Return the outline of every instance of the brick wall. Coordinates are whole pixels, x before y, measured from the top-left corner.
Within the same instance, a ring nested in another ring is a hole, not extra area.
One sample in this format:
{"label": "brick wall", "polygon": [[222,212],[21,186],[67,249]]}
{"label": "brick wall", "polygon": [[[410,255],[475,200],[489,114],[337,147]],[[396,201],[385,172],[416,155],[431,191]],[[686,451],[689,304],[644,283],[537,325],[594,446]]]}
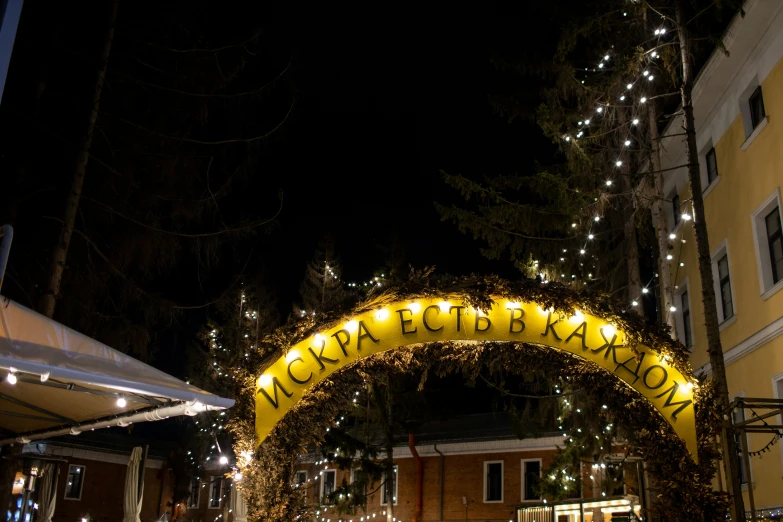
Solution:
{"label": "brick wall", "polygon": [[[443,521],[506,521],[515,519],[516,506],[522,504],[522,459],[542,459],[542,469],[546,468],[555,452],[550,450],[504,452],[448,455],[444,455],[443,492]],[[400,522],[409,522],[415,510],[416,494],[416,465],[413,458],[400,458],[394,460],[398,468],[398,492],[394,515]],[[424,466],[423,481],[423,500],[422,521],[440,521],[440,470],[440,456],[422,456]],[[503,501],[495,503],[484,502],[484,461],[503,461]],[[380,491],[368,495],[366,511],[354,516],[330,516],[329,507],[322,516],[335,522],[339,519],[359,520],[361,516],[376,513],[376,521],[386,508],[380,504]],[[311,480],[307,494],[310,501],[316,501],[321,481],[311,481],[325,467],[303,464],[298,469],[306,470]],[[349,480],[349,472],[337,470],[337,485]],[[375,490],[381,485],[375,484],[369,491]]]}
{"label": "brick wall", "polygon": [[[60,465],[56,510],[52,522],[78,522],[86,516],[93,522],[121,522],[123,515],[123,499],[127,464],[122,464],[75,458],[68,458],[68,463]],[[165,506],[171,498],[171,480],[167,469],[146,467],[144,479],[144,492],[141,515],[141,522],[151,522],[158,519],[165,510],[171,510]],[[68,477],[69,464],[85,466],[81,496],[79,500],[64,499],[64,495]]]}

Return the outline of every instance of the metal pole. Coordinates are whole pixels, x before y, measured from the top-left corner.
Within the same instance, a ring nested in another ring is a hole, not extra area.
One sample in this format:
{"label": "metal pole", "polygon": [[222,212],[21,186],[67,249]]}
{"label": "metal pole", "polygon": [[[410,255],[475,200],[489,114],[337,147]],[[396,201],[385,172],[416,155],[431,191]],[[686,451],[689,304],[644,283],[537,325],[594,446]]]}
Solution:
{"label": "metal pole", "polygon": [[10,252],[11,245],[13,237],[13,227],[7,224],[2,226],[0,233],[2,240],[0,243],[0,290],[2,290],[2,286]]}
{"label": "metal pole", "polygon": [[753,487],[751,478],[750,459],[748,452],[747,432],[743,429],[741,431],[741,442],[743,461],[746,471],[747,489],[751,514],[751,521],[756,522],[756,515],[753,492]]}

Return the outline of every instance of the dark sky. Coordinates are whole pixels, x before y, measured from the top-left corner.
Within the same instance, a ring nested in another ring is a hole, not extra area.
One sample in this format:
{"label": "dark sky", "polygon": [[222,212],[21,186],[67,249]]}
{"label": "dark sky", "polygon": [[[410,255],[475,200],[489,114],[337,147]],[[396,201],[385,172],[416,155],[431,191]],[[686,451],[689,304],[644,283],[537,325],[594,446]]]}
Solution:
{"label": "dark sky", "polygon": [[[435,264],[439,271],[452,273],[489,272],[516,275],[507,262],[491,262],[479,255],[479,243],[460,234],[452,223],[441,223],[432,202],[455,203],[458,197],[442,182],[439,170],[477,175],[531,170],[535,160],[550,160],[553,148],[530,120],[510,123],[492,112],[488,95],[501,86],[502,78],[491,65],[492,47],[509,37],[518,40],[519,51],[541,36],[520,31],[525,18],[491,2],[478,8],[439,10],[431,6],[412,11],[376,14],[370,23],[356,23],[354,12],[328,11],[298,29],[298,51],[301,61],[296,77],[302,86],[300,110],[293,131],[286,137],[283,153],[289,158],[282,179],[286,200],[275,239],[276,267],[294,292],[320,236],[333,233],[347,280],[365,278],[384,261],[378,246],[388,246],[395,237],[405,249],[408,262],[417,268]],[[539,101],[533,96],[523,101],[534,108]],[[539,83],[535,78],[526,78],[535,87]]]}

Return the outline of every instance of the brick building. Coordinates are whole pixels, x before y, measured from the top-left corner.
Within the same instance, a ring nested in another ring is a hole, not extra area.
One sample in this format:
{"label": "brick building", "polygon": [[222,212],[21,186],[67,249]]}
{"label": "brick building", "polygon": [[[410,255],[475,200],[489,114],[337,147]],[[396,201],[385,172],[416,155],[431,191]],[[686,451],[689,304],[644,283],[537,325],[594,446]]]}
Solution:
{"label": "brick building", "polygon": [[[562,439],[562,435],[520,439],[510,434],[509,429],[497,428],[504,423],[497,420],[498,415],[478,415],[473,420],[476,430],[473,436],[455,431],[426,435],[414,446],[422,463],[422,507],[419,520],[423,522],[435,521],[530,522],[572,522],[583,509],[586,521],[611,520],[615,516],[626,515],[648,499],[640,498],[638,488],[638,472],[644,473],[641,462],[624,460],[623,465],[606,462],[582,466],[582,491],[574,495],[574,499],[556,506],[557,517],[549,504],[537,494],[536,486],[542,475],[550,466]],[[372,484],[368,491],[366,508],[352,515],[340,514],[324,500],[327,495],[342,485],[351,483],[353,478],[351,470],[341,470],[328,463],[322,463],[318,452],[300,456],[296,480],[306,491],[307,501],[321,509],[317,519],[324,522],[384,520],[388,498],[381,483]],[[395,472],[394,518],[400,522],[412,521],[417,501],[417,462],[409,447],[402,445],[393,450]],[[608,486],[606,478],[607,466],[617,466],[619,481]],[[540,514],[530,517],[526,516],[524,508],[544,508],[549,510],[549,518]],[[439,442],[432,440],[433,436],[441,437]],[[618,461],[625,458],[618,455]]]}

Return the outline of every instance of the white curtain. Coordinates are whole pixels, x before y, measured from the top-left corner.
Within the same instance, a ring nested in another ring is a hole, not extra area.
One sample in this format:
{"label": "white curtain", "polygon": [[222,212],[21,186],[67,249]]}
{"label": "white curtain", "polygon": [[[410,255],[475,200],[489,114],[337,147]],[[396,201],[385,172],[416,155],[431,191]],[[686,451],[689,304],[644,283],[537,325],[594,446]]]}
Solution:
{"label": "white curtain", "polygon": [[132,452],[127,466],[124,499],[124,513],[123,522],[140,522],[140,515],[142,503],[143,491],[139,493],[139,469],[142,456],[142,447],[135,447]]}
{"label": "white curtain", "polygon": [[231,490],[231,495],[230,499],[231,511],[233,515],[233,522],[247,522],[247,505],[240,492],[236,487],[236,483],[232,483]]}
{"label": "white curtain", "polygon": [[43,468],[43,476],[41,480],[40,486],[38,503],[39,505],[37,522],[51,522],[55,512],[58,477],[58,465],[54,463],[46,463]]}

